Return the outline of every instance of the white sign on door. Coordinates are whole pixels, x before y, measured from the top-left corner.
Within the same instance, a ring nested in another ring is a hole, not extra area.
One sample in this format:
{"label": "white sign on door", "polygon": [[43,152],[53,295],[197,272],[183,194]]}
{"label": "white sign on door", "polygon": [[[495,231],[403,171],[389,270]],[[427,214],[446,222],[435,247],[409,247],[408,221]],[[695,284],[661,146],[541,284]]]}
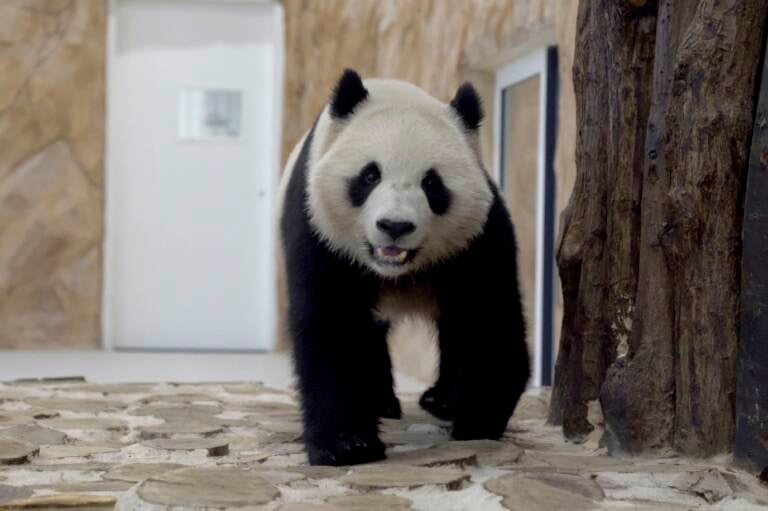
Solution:
{"label": "white sign on door", "polygon": [[237,139],[241,137],[242,110],[243,96],[241,91],[209,89],[182,89],[179,94],[178,111],[178,130],[180,139],[197,140]]}

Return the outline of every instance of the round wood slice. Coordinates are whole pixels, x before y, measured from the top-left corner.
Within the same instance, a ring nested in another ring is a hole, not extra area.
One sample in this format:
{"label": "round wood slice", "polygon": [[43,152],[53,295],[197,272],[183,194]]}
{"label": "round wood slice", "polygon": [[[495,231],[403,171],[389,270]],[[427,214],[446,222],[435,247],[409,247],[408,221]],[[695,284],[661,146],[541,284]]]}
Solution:
{"label": "round wood slice", "polygon": [[29,461],[29,457],[39,453],[39,448],[35,445],[23,442],[18,442],[0,438],[0,464],[4,464],[8,465],[25,463]]}
{"label": "round wood slice", "polygon": [[261,505],[270,502],[280,495],[279,490],[259,475],[257,471],[231,468],[186,468],[167,472],[142,482],[137,491],[139,498],[147,502],[170,506],[219,507],[241,507]]}
{"label": "round wood slice", "polygon": [[412,488],[427,485],[436,485],[445,486],[450,490],[459,489],[464,481],[469,480],[470,476],[461,469],[449,467],[421,467],[391,464],[380,464],[376,465],[364,465],[353,468],[350,473],[339,480],[354,487],[367,488],[386,488],[399,487]]}
{"label": "round wood slice", "polygon": [[150,439],[141,443],[143,445],[154,449],[175,451],[182,450],[194,450],[203,449],[207,450],[209,456],[224,456],[229,454],[229,444],[223,440],[210,438],[172,439],[166,438]]}

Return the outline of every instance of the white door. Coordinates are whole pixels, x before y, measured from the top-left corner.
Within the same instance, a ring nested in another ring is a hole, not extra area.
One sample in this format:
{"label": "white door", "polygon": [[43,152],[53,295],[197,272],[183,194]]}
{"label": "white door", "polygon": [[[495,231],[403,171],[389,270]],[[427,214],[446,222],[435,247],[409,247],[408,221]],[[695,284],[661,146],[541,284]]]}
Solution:
{"label": "white door", "polygon": [[275,322],[273,202],[277,173],[280,92],[279,87],[282,19],[278,4],[271,2],[192,0],[111,0],[109,18],[106,232],[105,253],[104,333],[107,346],[122,349],[258,350],[272,348]]}

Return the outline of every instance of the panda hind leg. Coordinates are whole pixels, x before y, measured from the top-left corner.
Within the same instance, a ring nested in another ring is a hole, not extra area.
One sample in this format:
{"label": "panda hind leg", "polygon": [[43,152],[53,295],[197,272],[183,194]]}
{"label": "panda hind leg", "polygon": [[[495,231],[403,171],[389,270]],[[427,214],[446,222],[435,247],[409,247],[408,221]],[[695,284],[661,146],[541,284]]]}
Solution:
{"label": "panda hind leg", "polygon": [[450,332],[442,322],[438,321],[440,357],[439,362],[439,376],[437,382],[422,394],[419,401],[421,408],[437,418],[446,421],[450,421],[454,418],[453,405],[453,396],[456,385],[457,366],[458,362],[455,358],[455,351]]}
{"label": "panda hind leg", "polygon": [[378,355],[374,358],[377,362],[376,373],[376,386],[378,394],[376,398],[377,404],[377,413],[380,418],[400,419],[402,414],[401,406],[399,401],[395,394],[391,360],[388,348],[387,340],[387,336],[389,329],[389,323],[384,321],[380,321],[376,323],[376,337],[375,341],[378,351]]}

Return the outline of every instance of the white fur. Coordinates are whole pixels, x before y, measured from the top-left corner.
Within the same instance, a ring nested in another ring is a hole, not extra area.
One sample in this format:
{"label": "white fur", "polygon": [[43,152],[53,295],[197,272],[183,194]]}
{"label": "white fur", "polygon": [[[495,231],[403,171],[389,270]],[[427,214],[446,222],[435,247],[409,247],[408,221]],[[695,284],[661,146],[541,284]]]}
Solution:
{"label": "white fur", "polygon": [[[386,277],[396,277],[447,257],[467,247],[470,241],[482,231],[493,197],[477,152],[476,134],[465,132],[457,115],[450,106],[435,99],[419,88],[402,81],[373,79],[363,82],[369,93],[368,99],[356,108],[348,120],[340,121],[331,117],[327,107],[318,120],[308,162],[308,204],[311,224],[329,246]],[[397,240],[397,247],[419,250],[412,263],[402,266],[383,265],[370,256],[368,245],[384,246],[393,244],[375,225],[381,218],[414,222],[416,231]],[[365,165],[373,161],[377,162],[383,178],[361,207],[353,207],[348,196],[348,180],[357,175]],[[421,186],[424,175],[431,168],[435,168],[452,195],[450,209],[440,217],[432,212]],[[288,168],[283,179],[289,179],[292,168]]]}
{"label": "white fur", "polygon": [[376,316],[379,320],[393,322],[405,317],[418,317],[436,321],[439,317],[439,307],[432,287],[423,283],[416,282],[406,289],[395,284],[389,285],[384,284],[380,290],[379,299],[374,309]]}

